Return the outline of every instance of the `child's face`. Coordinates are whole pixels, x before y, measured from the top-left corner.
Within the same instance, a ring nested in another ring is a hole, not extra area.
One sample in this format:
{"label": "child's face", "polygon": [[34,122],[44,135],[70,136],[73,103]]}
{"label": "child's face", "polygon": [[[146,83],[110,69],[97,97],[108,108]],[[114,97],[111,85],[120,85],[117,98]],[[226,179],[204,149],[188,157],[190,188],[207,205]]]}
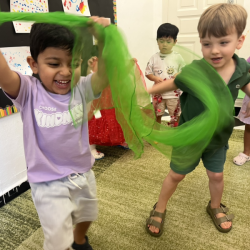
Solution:
{"label": "child's face", "polygon": [[162,54],[168,54],[172,52],[172,47],[176,44],[177,40],[172,39],[174,38],[167,37],[169,38],[163,37],[158,39],[157,40],[157,44],[158,42],[159,49]]}
{"label": "child's face", "polygon": [[235,52],[236,49],[240,49],[242,47],[244,40],[244,36],[238,37],[238,35],[235,29],[233,29],[235,30],[228,35],[223,37],[216,38],[218,37],[211,36],[211,37],[206,36],[205,38],[201,38],[200,41],[201,43],[203,56],[206,61],[210,64],[217,70],[223,69],[229,65],[233,61],[232,57]]}
{"label": "child's face", "polygon": [[28,61],[34,74],[38,74],[46,90],[52,93],[63,95],[68,93],[71,88],[71,82],[73,67],[75,70],[74,85],[79,81],[81,70],[81,59],[77,57],[75,61],[72,66],[72,56],[69,51],[57,48],[51,47],[47,47],[43,52],[38,55],[37,62],[34,61],[32,57],[28,57],[27,61]]}

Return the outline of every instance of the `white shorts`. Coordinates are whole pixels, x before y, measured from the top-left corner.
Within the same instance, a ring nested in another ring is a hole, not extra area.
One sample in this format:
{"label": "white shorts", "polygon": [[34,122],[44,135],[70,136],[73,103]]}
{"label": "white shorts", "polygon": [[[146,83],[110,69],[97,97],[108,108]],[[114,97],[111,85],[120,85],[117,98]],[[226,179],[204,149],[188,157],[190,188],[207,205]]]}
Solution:
{"label": "white shorts", "polygon": [[73,235],[73,225],[86,221],[93,221],[97,219],[98,211],[96,193],[96,183],[94,174],[92,170],[90,170],[86,173],[77,175],[73,174],[67,177],[58,180],[39,183],[30,183],[32,192],[32,196],[44,233],[44,250],[64,250],[70,248],[74,240]]}

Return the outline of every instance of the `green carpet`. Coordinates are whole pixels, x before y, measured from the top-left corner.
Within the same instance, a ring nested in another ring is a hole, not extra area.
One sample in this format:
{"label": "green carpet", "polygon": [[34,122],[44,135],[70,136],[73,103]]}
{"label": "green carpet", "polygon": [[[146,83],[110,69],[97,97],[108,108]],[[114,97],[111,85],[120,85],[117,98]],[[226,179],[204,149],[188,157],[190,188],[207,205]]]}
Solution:
{"label": "green carpet", "polygon": [[[98,250],[126,250],[167,250],[199,250],[204,249],[241,250],[250,249],[250,239],[249,235],[250,221],[250,215],[248,214],[250,185],[250,162],[241,167],[234,165],[231,160],[243,149],[243,131],[234,131],[232,136],[225,166],[225,189],[223,201],[235,215],[233,230],[227,234],[218,233],[205,209],[209,199],[208,180],[202,163],[181,182],[176,192],[168,203],[166,221],[162,237],[154,238],[145,233],[145,221],[153,205],[158,197],[162,182],[169,170],[169,161],[149,145],[145,145],[145,153],[141,159],[134,160],[132,152],[116,148],[105,147],[99,148],[107,155],[104,159],[96,162],[94,169],[97,179],[99,206],[99,218],[92,226],[88,233],[93,249]],[[42,250],[43,234],[28,190],[27,192],[0,209],[0,250]]]}

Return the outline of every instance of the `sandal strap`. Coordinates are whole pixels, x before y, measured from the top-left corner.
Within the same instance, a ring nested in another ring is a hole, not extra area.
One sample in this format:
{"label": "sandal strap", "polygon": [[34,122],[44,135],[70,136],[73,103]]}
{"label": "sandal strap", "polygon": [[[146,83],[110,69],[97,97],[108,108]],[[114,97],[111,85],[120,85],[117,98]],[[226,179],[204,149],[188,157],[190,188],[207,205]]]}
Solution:
{"label": "sandal strap", "polygon": [[225,214],[229,211],[229,207],[228,209],[224,204],[220,203],[220,208],[211,208],[211,200],[209,203],[210,209],[213,213],[215,215],[219,213],[223,213]]}
{"label": "sandal strap", "polygon": [[211,208],[212,211],[214,215],[218,214],[219,213],[226,213],[230,210],[226,207],[222,207],[222,206],[219,208]]}
{"label": "sandal strap", "polygon": [[162,219],[164,219],[165,215],[165,211],[164,213],[158,212],[156,210],[152,210],[150,213],[150,217],[158,217]]}
{"label": "sandal strap", "polygon": [[155,219],[149,218],[147,220],[147,224],[150,225],[154,226],[159,229],[160,229],[162,225],[163,224],[159,222],[154,220]]}
{"label": "sandal strap", "polygon": [[220,224],[225,222],[232,221],[234,217],[234,215],[232,214],[228,215],[224,215],[226,216],[220,218],[216,218],[216,221],[219,226]]}

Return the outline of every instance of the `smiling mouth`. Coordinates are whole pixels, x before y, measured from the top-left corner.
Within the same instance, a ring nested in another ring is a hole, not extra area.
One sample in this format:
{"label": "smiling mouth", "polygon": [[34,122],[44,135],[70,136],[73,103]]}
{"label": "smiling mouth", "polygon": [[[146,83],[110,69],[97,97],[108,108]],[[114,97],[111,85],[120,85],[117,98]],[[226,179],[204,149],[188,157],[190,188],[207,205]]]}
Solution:
{"label": "smiling mouth", "polygon": [[70,85],[71,81],[71,80],[64,81],[60,80],[56,80],[54,81],[59,88],[66,88]]}
{"label": "smiling mouth", "polygon": [[220,62],[222,59],[222,57],[218,57],[216,58],[212,58],[211,60],[216,63],[216,62]]}

